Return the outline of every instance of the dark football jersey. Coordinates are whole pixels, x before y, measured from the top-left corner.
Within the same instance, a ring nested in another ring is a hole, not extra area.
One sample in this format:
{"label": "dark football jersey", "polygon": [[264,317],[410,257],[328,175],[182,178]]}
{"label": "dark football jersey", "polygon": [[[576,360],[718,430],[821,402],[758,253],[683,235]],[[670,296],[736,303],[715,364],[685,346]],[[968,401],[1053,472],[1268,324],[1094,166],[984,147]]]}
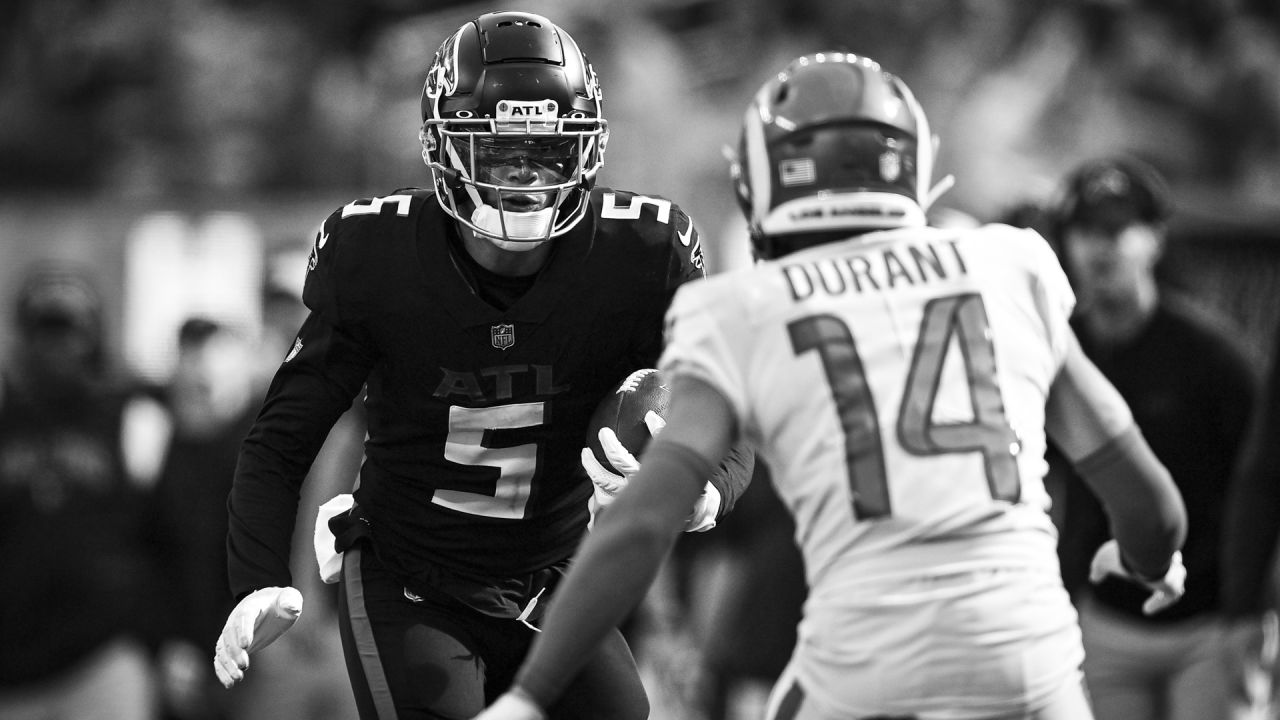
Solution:
{"label": "dark football jersey", "polygon": [[503,577],[527,574],[569,557],[584,532],[591,485],[579,463],[589,418],[601,398],[631,370],[654,366],[661,351],[663,318],[676,286],[704,275],[699,238],[689,217],[669,200],[596,187],[588,216],[570,233],[554,241],[553,254],[529,290],[504,311],[481,300],[448,248],[456,226],[429,191],[411,190],[348,204],[328,217],[315,241],[303,297],[311,314],[271,386],[261,413],[245,443],[230,499],[230,575],[237,597],[257,587],[287,584],[289,542],[301,481],[334,422],[364,387],[368,422],[366,458],[355,494],[384,563],[406,578],[426,577],[437,567],[470,576]]}

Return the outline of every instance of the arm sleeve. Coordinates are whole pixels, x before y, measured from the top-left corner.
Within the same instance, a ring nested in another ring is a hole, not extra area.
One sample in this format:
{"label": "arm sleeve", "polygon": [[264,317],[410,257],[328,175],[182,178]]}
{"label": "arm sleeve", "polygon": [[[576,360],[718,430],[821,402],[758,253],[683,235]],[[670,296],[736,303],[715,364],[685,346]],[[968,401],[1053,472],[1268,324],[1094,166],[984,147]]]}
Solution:
{"label": "arm sleeve", "polygon": [[1185,539],[1187,527],[1186,511],[1181,496],[1168,473],[1152,452],[1136,426],[1132,426],[1097,451],[1076,463],[1077,472],[1101,502],[1109,517],[1112,535],[1116,539],[1126,566],[1143,579],[1161,578],[1167,572],[1174,552],[1180,549]]}
{"label": "arm sleeve", "polygon": [[228,574],[232,595],[237,599],[260,587],[291,585],[289,557],[302,483],[334,423],[350,407],[367,376],[371,361],[363,349],[343,336],[337,329],[322,322],[313,314],[303,326],[301,350],[281,367],[270,385],[264,405],[242,445],[228,502]]}
{"label": "arm sleeve", "polygon": [[740,441],[730,449],[716,471],[709,480],[719,493],[721,498],[721,503],[717,513],[717,520],[731,512],[751,481],[755,466],[755,453],[751,446],[744,441]]}

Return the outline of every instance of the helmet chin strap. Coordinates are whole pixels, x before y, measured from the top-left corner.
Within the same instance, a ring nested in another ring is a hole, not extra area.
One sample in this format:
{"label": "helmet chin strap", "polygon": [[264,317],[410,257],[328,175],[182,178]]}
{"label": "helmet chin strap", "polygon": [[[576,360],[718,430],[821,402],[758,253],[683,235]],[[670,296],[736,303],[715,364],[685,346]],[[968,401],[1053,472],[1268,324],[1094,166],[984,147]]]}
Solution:
{"label": "helmet chin strap", "polygon": [[[472,215],[471,221],[477,228],[493,236],[487,238],[497,246],[505,250],[520,252],[529,251],[544,243],[550,234],[551,224],[554,218],[555,208],[551,207],[531,212],[521,213],[501,211],[487,204],[477,203],[476,208]],[[510,240],[502,238],[529,238],[526,240]]]}

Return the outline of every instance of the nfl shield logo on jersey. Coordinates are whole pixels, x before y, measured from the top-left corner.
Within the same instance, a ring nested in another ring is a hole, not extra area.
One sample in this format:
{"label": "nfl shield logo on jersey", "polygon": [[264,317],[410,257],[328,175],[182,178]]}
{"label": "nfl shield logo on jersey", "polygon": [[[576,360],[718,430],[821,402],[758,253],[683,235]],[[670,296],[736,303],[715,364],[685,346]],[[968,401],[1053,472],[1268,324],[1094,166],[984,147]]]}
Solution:
{"label": "nfl shield logo on jersey", "polygon": [[493,347],[500,350],[504,350],[512,346],[515,341],[513,324],[500,324],[491,326],[491,343]]}

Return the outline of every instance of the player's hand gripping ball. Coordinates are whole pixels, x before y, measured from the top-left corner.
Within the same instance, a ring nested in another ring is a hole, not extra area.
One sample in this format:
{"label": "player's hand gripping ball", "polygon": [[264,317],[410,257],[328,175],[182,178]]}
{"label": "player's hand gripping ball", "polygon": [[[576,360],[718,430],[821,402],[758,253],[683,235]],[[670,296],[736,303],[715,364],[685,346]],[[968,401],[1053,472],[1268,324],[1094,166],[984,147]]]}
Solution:
{"label": "player's hand gripping ball", "polygon": [[638,457],[651,438],[665,426],[664,416],[670,401],[670,393],[657,369],[647,368],[632,372],[600,403],[589,422],[586,447],[582,450],[582,463],[594,486],[590,506],[592,525],[598,512],[613,501],[616,495],[639,469]]}
{"label": "player's hand gripping ball", "polygon": [[[599,431],[603,428],[611,429],[617,440],[631,455],[638,457],[652,437],[663,424],[670,402],[670,390],[664,383],[659,370],[648,368],[635,371],[622,381],[610,395],[606,396],[598,406],[589,423],[587,435],[587,445],[597,460],[604,468],[617,472],[621,470],[613,465],[602,444]],[[658,420],[645,419],[650,411],[658,416]]]}

